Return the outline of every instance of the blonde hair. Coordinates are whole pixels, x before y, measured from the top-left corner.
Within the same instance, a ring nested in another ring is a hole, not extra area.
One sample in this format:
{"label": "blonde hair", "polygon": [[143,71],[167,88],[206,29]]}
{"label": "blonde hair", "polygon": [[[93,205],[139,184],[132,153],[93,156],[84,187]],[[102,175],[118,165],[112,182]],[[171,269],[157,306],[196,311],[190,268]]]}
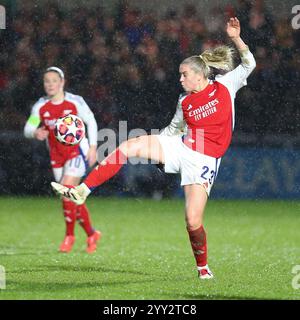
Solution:
{"label": "blonde hair", "polygon": [[233,62],[235,51],[232,47],[227,46],[219,46],[215,48],[206,50],[200,55],[192,56],[183,60],[181,64],[188,64],[191,68],[193,70],[197,73],[201,73],[202,72],[205,78],[208,78],[211,72],[211,68],[218,69],[227,72],[233,70]]}

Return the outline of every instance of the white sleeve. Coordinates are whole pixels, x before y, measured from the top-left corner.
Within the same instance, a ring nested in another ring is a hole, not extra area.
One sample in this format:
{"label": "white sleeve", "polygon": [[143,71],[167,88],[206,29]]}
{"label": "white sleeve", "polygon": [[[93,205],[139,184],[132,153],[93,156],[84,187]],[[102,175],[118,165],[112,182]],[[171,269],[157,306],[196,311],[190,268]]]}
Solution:
{"label": "white sleeve", "polygon": [[85,101],[82,97],[79,97],[79,102],[77,105],[78,112],[78,116],[84,121],[87,126],[87,128],[89,144],[97,146],[97,136],[98,132],[97,123],[96,121],[93,113]]}
{"label": "white sleeve", "polygon": [[228,88],[230,89],[230,90],[234,97],[236,93],[241,87],[247,85],[247,79],[251,72],[252,72],[256,65],[255,59],[253,55],[250,51],[248,47],[244,50],[239,52],[240,54],[241,60],[241,64],[233,70],[229,72],[224,75],[217,75],[215,80],[223,84]]}
{"label": "white sleeve", "polygon": [[182,135],[186,129],[186,123],[183,117],[182,105],[181,104],[182,101],[185,97],[185,95],[180,95],[177,106],[175,114],[169,125],[161,131],[160,135],[165,135],[169,136],[178,135]]}
{"label": "white sleeve", "polygon": [[38,127],[41,121],[39,113],[39,111],[42,105],[44,105],[45,101],[45,99],[44,98],[40,98],[33,106],[31,112],[31,113],[25,125],[24,130],[24,136],[27,138],[34,138],[34,133]]}

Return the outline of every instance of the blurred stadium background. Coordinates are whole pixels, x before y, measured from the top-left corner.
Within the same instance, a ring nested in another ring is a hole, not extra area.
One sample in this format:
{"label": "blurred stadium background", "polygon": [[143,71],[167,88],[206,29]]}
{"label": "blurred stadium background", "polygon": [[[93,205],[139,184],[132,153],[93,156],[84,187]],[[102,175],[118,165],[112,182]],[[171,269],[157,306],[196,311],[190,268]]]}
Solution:
{"label": "blurred stadium background", "polygon": [[[23,138],[23,127],[33,104],[43,93],[41,78],[43,70],[48,66],[55,65],[64,69],[67,79],[67,90],[83,96],[94,112],[100,128],[110,128],[118,132],[119,121],[127,121],[128,130],[142,128],[148,131],[152,128],[160,129],[168,124],[174,113],[177,98],[180,92],[177,66],[183,58],[225,41],[223,26],[229,16],[237,15],[242,25],[242,37],[249,45],[257,60],[257,68],[251,76],[247,87],[239,92],[236,103],[236,125],[232,145],[224,160],[211,197],[219,198],[300,198],[300,114],[299,110],[300,92],[300,32],[291,26],[293,1],[160,1],[41,1],[13,1],[0,1],[5,6],[7,15],[7,29],[0,31],[1,54],[0,59],[0,133],[1,137],[0,166],[0,194],[50,194],[49,183],[52,179],[47,152],[44,144],[36,141],[28,141]],[[125,195],[157,197],[170,196],[182,196],[178,177],[162,175],[153,166],[127,167],[117,177],[105,185],[99,193],[107,195]]]}

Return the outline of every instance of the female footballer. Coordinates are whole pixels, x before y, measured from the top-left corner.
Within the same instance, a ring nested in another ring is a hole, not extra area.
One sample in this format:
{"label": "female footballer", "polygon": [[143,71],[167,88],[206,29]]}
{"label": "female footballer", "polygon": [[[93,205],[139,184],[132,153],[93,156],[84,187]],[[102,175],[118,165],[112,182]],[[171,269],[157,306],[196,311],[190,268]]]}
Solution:
{"label": "female footballer", "polygon": [[[199,279],[208,279],[214,277],[207,264],[207,246],[206,233],[203,226],[204,209],[213,184],[217,176],[221,159],[230,145],[235,118],[234,113],[234,100],[237,91],[246,84],[246,80],[256,65],[255,60],[247,45],[243,41],[240,36],[240,24],[238,18],[231,18],[227,24],[226,30],[227,34],[237,48],[242,62],[233,70],[233,57],[234,51],[230,47],[222,46],[207,50],[200,55],[190,56],[179,65],[180,81],[185,93],[180,95],[176,112],[169,126],[164,129],[160,135],[151,135],[143,136],[124,142],[92,171],[82,184],[74,188],[68,188],[53,182],[52,187],[57,193],[62,194],[78,203],[83,203],[92,190],[116,174],[129,157],[140,157],[154,160],[164,164],[165,173],[181,173],[181,184],[184,188],[186,205],[185,214],[187,230],[197,266]],[[209,80],[212,69],[220,70],[214,81]]]}
{"label": "female footballer", "polygon": [[[81,179],[85,174],[88,166],[93,166],[96,161],[97,133],[97,124],[92,112],[82,97],[69,93],[64,91],[65,79],[63,71],[56,67],[49,67],[44,74],[43,78],[44,88],[46,96],[41,98],[33,105],[31,114],[25,126],[24,131],[25,137],[30,138],[35,138],[39,140],[46,140],[49,148],[52,169],[56,181],[67,186],[74,186],[78,185]],[[97,242],[101,238],[101,233],[92,227],[89,212],[85,204],[76,205],[68,199],[63,196],[62,203],[66,226],[66,234],[64,239],[60,246],[59,250],[66,253],[71,251],[75,241],[74,231],[76,219],[80,223],[87,235],[87,246],[86,250],[89,254],[95,251]],[[80,116],[87,126],[89,142],[85,137],[78,146],[65,146],[58,142],[55,137],[54,132],[55,122],[59,118],[69,114],[74,114]]]}

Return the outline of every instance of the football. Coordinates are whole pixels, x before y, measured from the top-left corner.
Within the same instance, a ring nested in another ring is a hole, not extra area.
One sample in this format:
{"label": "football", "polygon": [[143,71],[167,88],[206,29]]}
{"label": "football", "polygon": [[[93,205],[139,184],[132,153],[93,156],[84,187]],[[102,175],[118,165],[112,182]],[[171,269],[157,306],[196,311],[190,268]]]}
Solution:
{"label": "football", "polygon": [[54,131],[56,139],[61,143],[65,145],[72,146],[79,144],[85,135],[85,127],[83,122],[78,116],[71,114],[68,115],[60,118],[56,121],[56,122]]}

